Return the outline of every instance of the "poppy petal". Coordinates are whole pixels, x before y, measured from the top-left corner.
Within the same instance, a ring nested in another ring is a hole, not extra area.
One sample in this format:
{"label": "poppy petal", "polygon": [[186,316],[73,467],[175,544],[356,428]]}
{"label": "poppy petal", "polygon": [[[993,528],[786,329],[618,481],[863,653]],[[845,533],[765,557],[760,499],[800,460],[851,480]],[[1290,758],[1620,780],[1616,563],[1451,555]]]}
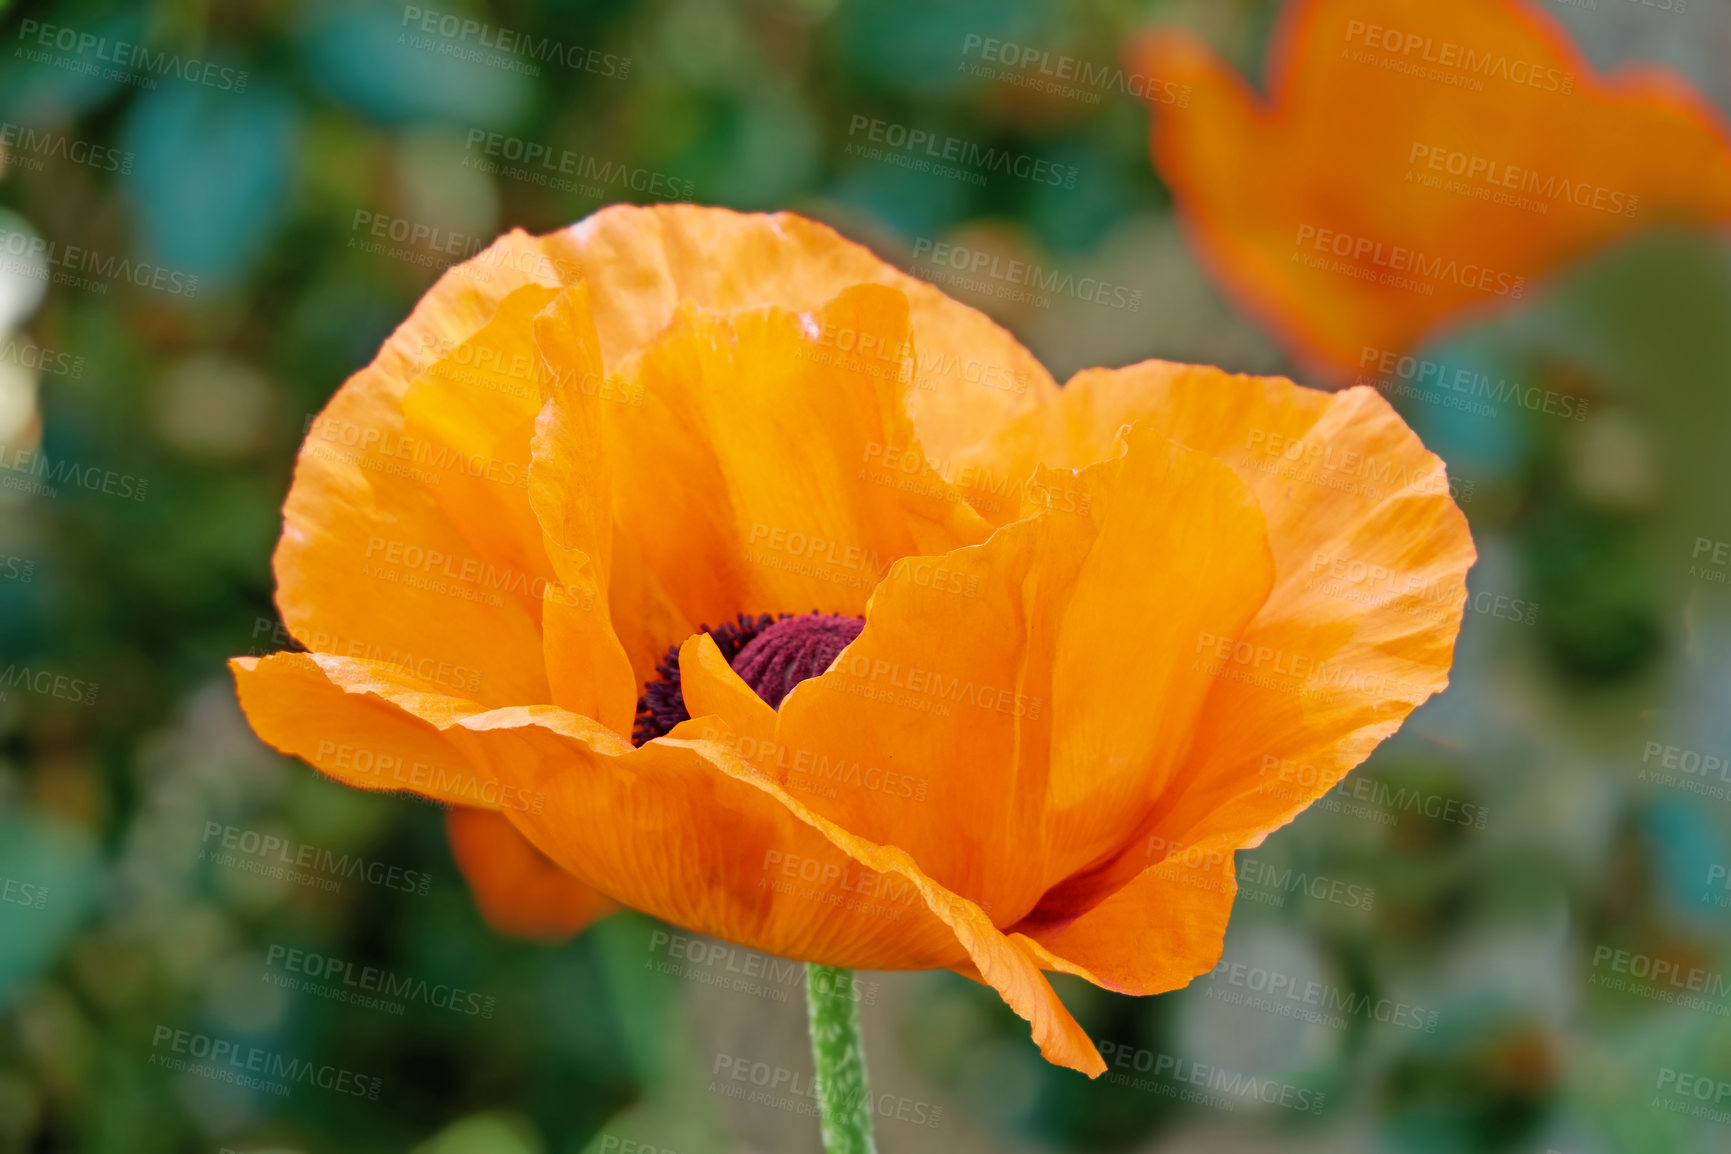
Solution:
{"label": "poppy petal", "polygon": [[[975,442],[1011,414],[1048,404],[1056,398],[1056,386],[1040,362],[994,321],[898,269],[820,223],[790,213],[746,214],[715,207],[674,204],[646,207],[613,205],[544,240],[560,254],[560,268],[572,267],[593,286],[603,355],[609,366],[652,339],[671,321],[683,301],[722,313],[770,303],[800,313],[815,310],[851,285],[872,282],[892,287],[907,297],[919,360],[909,404],[928,452],[938,461]],[[995,387],[981,382],[1009,382],[1012,387]]]}
{"label": "poppy petal", "polygon": [[[505,508],[509,524],[522,524],[524,472],[512,472],[512,484],[495,483],[498,473],[526,466],[525,404],[531,421],[540,404],[535,375],[513,356],[501,369],[498,349],[509,345],[508,323],[465,345],[494,322],[505,301],[548,263],[541,243],[515,232],[440,279],[368,367],[350,378],[311,425],[284,508],[284,531],[274,558],[278,605],[289,631],[309,649],[392,663],[487,703],[545,701],[549,695],[540,654],[540,606],[520,592],[546,580],[546,570],[488,528],[494,512]],[[516,297],[505,321],[534,301]],[[464,420],[444,419],[460,410]]]}
{"label": "poppy petal", "polygon": [[[230,659],[240,704],[256,734],[279,751],[302,759],[336,781],[366,791],[411,791],[444,803],[493,809],[500,801],[498,783],[480,775],[440,734],[436,723],[451,723],[482,708],[477,702],[443,695],[437,687],[405,675],[400,668],[383,663],[314,653],[282,652],[260,658],[248,657]],[[385,692],[410,704],[406,709],[388,704]]]}
{"label": "poppy petal", "polygon": [[1236,633],[1261,607],[1274,577],[1262,514],[1249,488],[1225,464],[1134,428],[1123,436],[1123,455],[1076,473],[1047,471],[1030,486],[1032,517],[1001,529],[982,545],[899,561],[874,594],[864,629],[828,672],[797,685],[777,714],[744,698],[719,660],[681,662],[691,713],[716,713],[742,738],[736,751],[818,812],[863,837],[904,848],[933,879],[979,903],[1002,925],[1021,919],[1053,884],[1114,855],[1136,835],[1181,758],[1212,679],[1193,666],[1198,633]]}
{"label": "poppy petal", "polygon": [[[1121,948],[1137,931],[1166,917],[1167,906],[1212,908],[1211,918],[1223,925],[1234,891],[1217,883],[1236,849],[1255,844],[1329,790],[1428,697],[1445,687],[1475,550],[1441,464],[1374,390],[1358,388],[1334,395],[1303,389],[1283,379],[1233,376],[1211,368],[1149,362],[1122,370],[1081,373],[1065,390],[1062,418],[1035,432],[1017,429],[1016,451],[1064,464],[1109,453],[1108,432],[1133,419],[1231,465],[1255,493],[1266,520],[1276,571],[1275,586],[1255,619],[1239,632],[1198,636],[1191,656],[1213,679],[1185,759],[1167,785],[1142,845],[1129,847],[1102,875],[1126,883],[1114,899],[1095,888],[1070,907],[1049,903],[1021,930],[1115,989],[1145,994],[1172,987],[1169,959]],[[1218,953],[1205,935],[1194,938],[1188,964],[1201,973]],[[1304,767],[1297,780],[1281,771],[1288,765]]]}
{"label": "poppy petal", "polygon": [[776,710],[765,702],[729,665],[712,637],[706,633],[698,633],[687,639],[680,647],[679,658],[682,696],[691,718],[714,716],[725,719],[737,734],[748,736],[772,736],[776,723]]}
{"label": "poppy petal", "polygon": [[[529,372],[521,313],[533,311],[525,298],[500,319],[500,308],[513,291],[594,281],[598,347],[609,365],[666,328],[683,300],[721,311],[766,304],[812,311],[853,283],[885,283],[904,295],[923,342],[909,356],[916,384],[899,403],[918,415],[926,453],[940,461],[950,445],[975,442],[1011,413],[1050,403],[1057,390],[1037,360],[989,319],[899,271],[822,225],[791,215],[749,215],[693,206],[613,207],[565,230],[538,239],[515,231],[441,278],[367,368],[350,378],[312,425],[285,508],[285,530],[275,557],[279,606],[290,631],[310,649],[447,671],[440,682],[492,705],[553,700],[537,650],[548,607],[539,603],[553,573],[535,553],[520,492],[528,434],[547,388],[547,360]],[[655,584],[654,561],[634,538],[618,541],[606,573],[593,573],[616,620],[643,624],[623,638],[639,682],[649,679],[665,647],[698,625]],[[818,336],[844,346],[823,351],[848,358],[861,330],[837,327]],[[606,375],[577,375],[577,388],[617,401]],[[580,567],[563,578],[586,601]],[[1016,381],[1017,389],[986,388],[981,379]],[[555,654],[556,667],[568,673],[580,663]],[[570,371],[553,361],[553,380]],[[619,710],[596,703],[612,719]]]}
{"label": "poppy petal", "polygon": [[[1069,973],[1099,986],[1127,994],[1148,995],[1182,988],[1197,976],[1210,971],[1219,963],[1236,888],[1230,852],[1219,855],[1204,868],[1199,862],[1176,860],[1144,871],[1072,923],[1039,923],[1031,920],[1009,934],[1038,958],[1043,969]],[[1125,974],[1134,975],[1132,982],[1121,981]]]}
{"label": "poppy petal", "polygon": [[447,813],[447,827],[455,859],[487,923],[499,932],[518,937],[554,941],[566,939],[617,908],[611,901],[570,876],[526,840],[507,819],[495,811],[455,806]]}
{"label": "poppy petal", "polygon": [[[784,956],[855,968],[974,968],[1028,1021],[1047,1059],[1095,1075],[1105,1069],[1093,1045],[1056,996],[1028,950],[1001,934],[978,907],[931,881],[900,848],[871,844],[813,813],[732,752],[728,741],[692,739],[693,732],[720,721],[685,722],[670,735],[637,748],[597,722],[548,705],[479,711],[472,702],[438,698],[376,663],[294,654],[232,662],[249,722],[267,742],[352,785],[361,783],[329,749],[331,733],[347,734],[390,757],[461,755],[469,780],[493,784],[483,800],[530,797],[544,804],[494,806],[546,857],[607,897],[684,927]],[[408,788],[440,800],[456,800],[417,782]]]}
{"label": "poppy petal", "polygon": [[542,616],[538,594],[552,572],[540,543],[539,526],[528,498],[531,437],[551,384],[533,335],[534,318],[558,296],[559,289],[527,284],[509,294],[489,321],[412,380],[403,398],[404,436],[413,445],[437,450],[422,455],[448,464],[424,490],[462,538],[475,562],[429,566],[429,574],[511,597],[532,623]]}
{"label": "poppy petal", "polygon": [[932,882],[899,847],[871,844],[815,814],[731,751],[731,741],[690,740],[718,719],[684,722],[673,733],[630,752],[603,753],[569,716],[536,711],[501,710],[463,723],[466,728],[516,735],[520,746],[504,756],[532,758],[534,790],[549,792],[551,813],[601,812],[612,816],[605,832],[542,816],[513,813],[511,819],[552,857],[621,901],[679,925],[784,956],[855,968],[973,967],[1029,1023],[1047,1060],[1094,1075],[1105,1069],[1092,1044],[1063,1006],[1028,952],[1001,934],[978,906]]}
{"label": "poppy petal", "polygon": [[[671,626],[616,611],[613,619],[643,681],[669,645],[743,611],[862,613],[871,590],[896,557],[944,550],[983,538],[988,530],[978,515],[929,466],[909,484],[884,483],[866,470],[866,462],[893,446],[920,453],[906,405],[907,300],[895,289],[859,284],[808,315],[768,306],[719,315],[684,305],[660,337],[619,366],[620,376],[642,395],[642,406],[608,405],[606,442],[619,535],[631,543],[616,554],[614,589],[678,613]],[[835,346],[835,333],[851,333],[867,351],[842,353]]]}
{"label": "poppy petal", "polygon": [[1286,338],[1288,347],[1322,370],[1344,377],[1385,351],[1405,352],[1447,319],[1520,300],[1540,278],[1639,229],[1668,224],[1720,225],[1731,218],[1731,144],[1717,111],[1669,70],[1636,66],[1602,77],[1553,17],[1517,0],[1440,4],[1424,0],[1299,0],[1286,6],[1271,50],[1266,101],[1192,33],[1165,29],[1144,39],[1130,54],[1137,70],[1189,90],[1192,99],[1174,109],[1150,94],[1152,154],[1200,253],[1224,285]]}
{"label": "poppy petal", "polygon": [[554,390],[535,420],[532,440],[525,445],[532,460],[527,469],[528,495],[544,550],[560,581],[547,589],[542,619],[544,656],[553,704],[595,719],[622,735],[631,733],[639,682],[609,616],[609,578],[615,538],[610,467],[604,445],[601,380],[604,372],[586,284],[566,288],[533,319],[533,341]]}
{"label": "poppy petal", "polygon": [[357,789],[413,792],[452,806],[446,817],[454,855],[489,923],[504,933],[533,938],[568,937],[612,908],[609,902],[547,861],[493,807],[535,808],[541,802],[477,770],[427,719],[388,703],[382,692],[411,703],[427,718],[450,723],[481,708],[473,702],[446,697],[390,667],[315,654],[281,653],[263,658],[237,658],[230,662],[242,706],[256,732],[281,752],[300,757],[334,779]]}

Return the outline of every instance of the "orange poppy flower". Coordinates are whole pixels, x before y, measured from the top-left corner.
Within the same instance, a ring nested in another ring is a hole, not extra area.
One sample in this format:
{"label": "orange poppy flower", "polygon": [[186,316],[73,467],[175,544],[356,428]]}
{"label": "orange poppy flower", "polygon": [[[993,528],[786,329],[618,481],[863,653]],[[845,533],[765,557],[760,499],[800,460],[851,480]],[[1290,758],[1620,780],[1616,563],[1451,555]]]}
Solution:
{"label": "orange poppy flower", "polygon": [[1321,371],[1343,375],[1412,348],[1442,321],[1518,301],[1554,270],[1637,229],[1660,224],[1717,224],[1731,218],[1731,145],[1711,106],[1665,69],[1633,66],[1606,78],[1597,74],[1551,17],[1518,0],[1293,0],[1274,39],[1265,99],[1193,35],[1172,29],[1153,33],[1131,51],[1137,68],[1191,90],[1187,108],[1153,107],[1152,154],[1199,251],[1221,284],[1283,339],[1292,354]]}
{"label": "orange poppy flower", "polygon": [[687,928],[795,959],[866,969],[950,968],[998,989],[1052,1061],[1097,1075],[1105,1066],[1041,971],[1063,971],[1130,994],[1172,990],[1216,963],[1234,891],[1231,857],[1319,797],[1446,680],[1474,550],[1437,461],[1372,390],[1326,395],[1282,381],[1157,362],[1080,374],[1061,392],[1034,359],[993,323],[810,220],[685,206],[616,207],[541,239],[515,232],[439,281],[371,365],[347,382],[314,424],[296,470],[275,562],[283,620],[313,651],[233,661],[244,711],[265,741],[360,789],[409,789],[455,806],[458,858],[498,924],[557,930],[603,907],[576,886]]}

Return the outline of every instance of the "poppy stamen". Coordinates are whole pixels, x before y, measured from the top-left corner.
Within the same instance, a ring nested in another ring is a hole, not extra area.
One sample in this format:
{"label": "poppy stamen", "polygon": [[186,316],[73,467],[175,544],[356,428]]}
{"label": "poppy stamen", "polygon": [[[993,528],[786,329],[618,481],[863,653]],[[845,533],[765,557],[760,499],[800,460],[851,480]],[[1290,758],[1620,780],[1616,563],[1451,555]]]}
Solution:
{"label": "poppy stamen", "polygon": [[[814,613],[751,616],[743,614],[716,629],[700,628],[713,638],[724,659],[771,708],[776,708],[798,682],[825,672],[838,654],[861,633],[865,620],[860,616]],[[679,646],[671,646],[656,668],[660,678],[647,684],[639,700],[633,737],[637,746],[669,732],[689,716],[680,687]]]}

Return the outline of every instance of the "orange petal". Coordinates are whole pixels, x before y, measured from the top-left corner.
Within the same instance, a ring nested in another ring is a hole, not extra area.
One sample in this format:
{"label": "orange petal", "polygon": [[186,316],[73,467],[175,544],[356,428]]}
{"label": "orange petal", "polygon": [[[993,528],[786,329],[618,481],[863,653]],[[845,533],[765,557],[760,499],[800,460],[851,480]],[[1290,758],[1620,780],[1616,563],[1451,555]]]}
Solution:
{"label": "orange petal", "polygon": [[614,529],[610,464],[604,445],[604,372],[586,284],[567,288],[534,319],[534,342],[554,391],[534,425],[534,437],[524,443],[533,460],[528,469],[528,495],[544,550],[559,578],[558,596],[544,597],[544,653],[553,704],[595,719],[622,735],[631,733],[639,682],[609,617],[609,573],[613,557]]}
{"label": "orange petal", "polygon": [[[551,381],[536,371],[525,320],[552,289],[588,278],[597,286],[595,348],[611,363],[659,334],[684,299],[720,311],[767,304],[812,311],[853,283],[880,283],[902,292],[923,340],[914,389],[897,406],[917,413],[932,458],[987,435],[1007,414],[1049,404],[1056,389],[1032,356],[989,320],[810,220],[684,206],[616,207],[543,239],[513,233],[441,278],[368,368],[350,378],[311,427],[285,508],[285,530],[275,558],[279,607],[292,633],[310,649],[389,662],[489,704],[558,700],[617,719],[616,693],[576,676],[582,653],[601,652],[603,664],[617,665],[593,625],[547,605],[545,593],[561,562],[547,565],[523,493],[529,436]],[[593,587],[618,618],[641,626],[624,639],[639,682],[650,677],[663,648],[698,625],[656,585],[654,563],[636,539],[626,539],[593,571],[567,552],[562,575],[580,605]],[[587,362],[580,375],[554,363],[550,379],[572,381],[587,398],[632,403]],[[552,687],[536,654],[548,618],[554,622]],[[832,329],[817,338],[849,349],[859,330]],[[979,379],[1016,382],[1015,389],[986,388]],[[855,362],[882,369],[881,351]],[[912,452],[909,435],[889,448]],[[500,313],[511,292],[526,293]]]}
{"label": "orange petal", "polygon": [[[507,933],[536,938],[567,937],[612,908],[610,903],[557,868],[520,836],[496,809],[540,809],[546,802],[477,768],[444,738],[439,729],[479,710],[475,703],[445,697],[387,667],[317,654],[283,653],[264,658],[238,658],[231,662],[243,710],[257,733],[280,751],[300,757],[334,779],[356,788],[416,793],[452,805],[447,818],[455,856],[490,924]],[[392,705],[393,698],[409,704],[413,711]]]}
{"label": "orange petal", "polygon": [[[549,696],[540,653],[540,605],[520,592],[546,580],[546,569],[515,549],[528,505],[524,493],[528,419],[541,407],[532,369],[526,382],[514,355],[502,370],[490,350],[513,343],[497,326],[475,344],[464,345],[493,322],[506,298],[549,268],[545,245],[515,232],[439,280],[369,366],[349,379],[311,426],[284,509],[284,532],[274,557],[280,611],[292,634],[310,649],[387,663],[484,703],[543,701]],[[534,298],[515,298],[527,309]]]}
{"label": "orange petal", "polygon": [[[1443,467],[1377,394],[1362,388],[1326,395],[1280,379],[1232,376],[1211,368],[1150,362],[1125,370],[1081,373],[1065,390],[1059,420],[1014,430],[1005,460],[1036,458],[1063,465],[1107,454],[1107,432],[1131,420],[1228,463],[1254,491],[1267,523],[1276,572],[1274,588],[1254,620],[1237,633],[1206,632],[1195,637],[1190,659],[1213,680],[1184,760],[1171,777],[1143,845],[1130,848],[1103,876],[1149,875],[1095,906],[1097,891],[1073,908],[1045,905],[1022,931],[1114,988],[1145,993],[1172,987],[1163,959],[1122,948],[1124,940],[1167,914],[1164,903],[1205,906],[1222,925],[1233,891],[1216,883],[1235,849],[1255,844],[1327,791],[1427,698],[1445,687],[1465,595],[1465,573],[1476,558],[1465,520],[1450,496]],[[1200,973],[1212,953],[1204,941],[1187,955]]]}
{"label": "orange petal", "polygon": [[[661,336],[618,368],[629,389],[642,391],[642,405],[606,405],[607,445],[620,541],[613,574],[616,627],[643,681],[665,649],[704,625],[718,625],[742,611],[862,613],[870,591],[897,557],[945,550],[986,536],[984,521],[928,466],[908,477],[882,475],[871,466],[888,451],[924,458],[904,405],[907,302],[897,290],[860,284],[803,317],[774,306],[721,315],[684,307]],[[839,352],[837,333],[857,338],[865,352]]]}
{"label": "orange petal", "polygon": [[508,820],[497,812],[456,806],[447,813],[447,825],[454,857],[488,923],[496,930],[514,936],[555,941],[570,937],[616,908],[612,902],[563,871],[524,838]]}
{"label": "orange petal", "polygon": [[1219,963],[1236,888],[1230,851],[1203,865],[1198,861],[1170,861],[1143,871],[1076,920],[1043,923],[1030,920],[1010,934],[1039,959],[1042,969],[1070,973],[1102,987],[1133,995],[1150,995],[1182,988],[1197,976],[1209,972]]}
{"label": "orange petal", "polygon": [[[477,703],[443,695],[433,686],[404,675],[399,669],[382,663],[311,653],[285,652],[263,657],[230,659],[240,704],[256,734],[282,753],[295,755],[344,785],[371,791],[413,792],[447,804],[492,808],[516,802],[515,795],[503,795],[497,781],[476,769],[442,737],[438,727],[479,710]],[[391,700],[406,702],[404,708],[390,704]]]}
{"label": "orange petal", "polygon": [[812,813],[719,740],[693,740],[694,722],[638,749],[596,721],[547,705],[480,711],[471,703],[436,697],[376,664],[296,654],[233,662],[248,720],[267,742],[355,785],[328,735],[337,732],[401,762],[458,753],[470,779],[484,784],[479,797],[434,792],[438,779],[409,783],[410,789],[441,800],[483,805],[504,814],[538,851],[583,883],[620,902],[689,929],[792,958],[858,968],[974,967],[1031,1026],[1048,1059],[1094,1075],[1105,1069],[1095,1049],[1040,972],[1032,953],[997,931],[980,908],[934,883],[898,848],[873,844]]}
{"label": "orange petal", "polygon": [[1440,4],[1424,0],[1298,0],[1286,6],[1271,55],[1266,103],[1194,36],[1170,30],[1149,37],[1131,54],[1137,70],[1194,90],[1185,108],[1153,102],[1152,154],[1202,254],[1223,284],[1281,335],[1296,354],[1335,374],[1347,375],[1384,351],[1404,352],[1445,319],[1518,300],[1559,267],[1640,228],[1669,224],[1721,224],[1731,217],[1731,143],[1715,111],[1672,73],[1650,66],[1599,76],[1551,16],[1516,0]]}
{"label": "orange petal", "polygon": [[[708,633],[693,634],[680,647],[681,694],[689,716],[695,718],[710,716],[726,719],[738,734],[766,736],[773,734],[776,723],[776,710],[770,706],[729,666],[712,637]],[[705,739],[714,739],[715,735],[706,735]]]}
{"label": "orange petal", "polygon": [[[1139,825],[1147,808],[1162,791],[1186,750],[1210,681],[1193,668],[1194,639],[1199,633],[1236,632],[1260,610],[1274,582],[1274,564],[1262,512],[1250,488],[1222,462],[1167,439],[1162,430],[1137,427],[1121,436],[1127,455],[1089,468],[1079,478],[1100,477],[1083,491],[1094,494],[1100,531],[1080,571],[1057,633],[1053,687],[1054,766],[1047,822],[1063,862],[1096,858]],[[1050,487],[1065,471],[1046,469],[1032,495],[1045,502],[1070,495]]]}
{"label": "orange petal", "polygon": [[986,316],[947,297],[936,288],[897,269],[821,224],[793,214],[744,214],[725,209],[677,204],[608,207],[544,242],[559,255],[561,269],[570,269],[593,285],[603,355],[610,366],[652,339],[670,322],[683,301],[721,312],[772,304],[797,312],[813,311],[854,283],[875,283],[892,287],[907,297],[919,360],[910,404],[928,452],[940,461],[984,436],[1008,415],[1049,404],[1057,392],[1049,374],[1025,348]]}
{"label": "orange petal", "polygon": [[1194,667],[1194,640],[1200,632],[1237,633],[1261,607],[1274,576],[1261,513],[1248,487],[1223,463],[1135,429],[1124,436],[1125,455],[1077,473],[1046,472],[1028,489],[1040,514],[1005,527],[982,545],[900,562],[874,594],[864,630],[827,673],[797,686],[777,715],[752,697],[709,644],[682,654],[681,679],[693,717],[713,714],[740,738],[735,750],[819,813],[863,837],[901,847],[937,882],[976,901],[1002,925],[1021,919],[1058,882],[1116,856],[1138,834],[1183,754],[1212,679]]}
{"label": "orange petal", "polygon": [[[466,571],[461,564],[428,567],[437,576],[472,583],[480,593],[490,589],[516,601],[531,623],[541,618],[540,591],[552,573],[541,544],[539,526],[529,501],[530,443],[537,417],[551,389],[533,335],[534,317],[558,295],[558,289],[529,284],[508,294],[491,320],[414,378],[403,398],[404,436],[417,447],[433,447],[452,466],[438,471],[436,483],[423,487],[479,564]],[[380,526],[381,531],[402,533],[400,524]]]}
{"label": "orange petal", "polygon": [[[731,752],[729,740],[691,740],[705,723],[688,722],[638,750],[606,750],[580,719],[542,709],[499,711],[463,722],[499,758],[509,758],[550,799],[548,815],[513,813],[510,818],[551,857],[625,903],[682,926],[783,956],[855,968],[974,967],[1033,1028],[1034,1037],[1047,1059],[1096,1076],[1105,1069],[1092,1044],[1058,999],[1028,951],[999,933],[979,907],[932,882],[901,848],[871,843],[818,816]],[[579,824],[550,814],[608,813],[608,822]]]}

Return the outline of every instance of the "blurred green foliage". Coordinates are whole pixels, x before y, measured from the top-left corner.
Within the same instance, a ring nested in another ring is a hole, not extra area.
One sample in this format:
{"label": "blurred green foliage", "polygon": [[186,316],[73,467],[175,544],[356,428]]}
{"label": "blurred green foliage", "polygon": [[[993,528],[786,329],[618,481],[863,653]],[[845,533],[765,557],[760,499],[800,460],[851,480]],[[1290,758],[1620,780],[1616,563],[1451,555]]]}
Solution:
{"label": "blurred green foliage", "polygon": [[[141,500],[63,483],[53,495],[0,489],[0,664],[50,671],[89,692],[0,694],[0,999],[0,1150],[133,1154],[220,1150],[444,1154],[598,1154],[816,1148],[809,1116],[731,1101],[711,1077],[724,1053],[805,1069],[799,1000],[736,993],[657,970],[659,926],[626,914],[558,947],[509,941],[484,928],[450,858],[436,809],[348,792],[261,747],[238,718],[223,660],[279,648],[269,562],[294,456],[309,417],[373,352],[450,258],[431,243],[367,252],[368,222],[382,217],[480,241],[511,225],[545,232],[634,193],[627,188],[561,190],[479,171],[475,143],[494,132],[658,173],[703,202],[809,212],[908,268],[916,238],[958,239],[1120,282],[1145,294],[1131,321],[1071,299],[1041,309],[960,295],[1008,324],[1058,373],[1159,355],[1258,371],[1290,369],[1272,343],[1220,298],[1188,254],[1146,150],[1147,112],[1133,98],[1053,99],[960,70],[967,36],[1000,37],[1104,63],[1152,21],[1191,22],[1257,76],[1276,6],[1268,0],[651,0],[464,5],[462,16],[599,52],[614,66],[525,72],[414,45],[405,7],[367,2],[110,5],[61,0],[0,9],[0,119],[108,151],[91,162],[10,147],[0,187],[7,228],[196,276],[192,295],[115,281],[92,288],[6,279],[1,338],[64,354],[35,371],[0,362],[0,445],[127,480]],[[884,995],[865,1015],[875,1085],[942,1120],[880,1125],[883,1150],[1707,1151],[1731,1146],[1731,1125],[1668,1111],[1663,1070],[1731,1081],[1730,1001],[1693,1007],[1607,985],[1614,950],[1725,974],[1731,802],[1662,781],[1652,746],[1731,752],[1731,598],[1698,543],[1731,540],[1731,249],[1721,237],[1659,234],[1571,268],[1520,311],[1451,336],[1433,351],[1591,400],[1583,422],[1507,409],[1490,418],[1406,403],[1407,418],[1473,488],[1474,592],[1537,606],[1532,620],[1468,611],[1451,688],[1355,775],[1421,807],[1335,795],[1254,852],[1274,875],[1335,880],[1373,895],[1350,904],[1273,883],[1240,898],[1225,956],[1348,994],[1338,1026],[1247,1009],[1221,977],[1151,1000],[1062,983],[1080,1021],[1126,1057],[1129,1079],[1092,1081],[1044,1063],[999,998],[953,975],[873,975]],[[849,126],[859,115],[919,126],[1077,167],[1078,187],[944,181],[849,154]],[[214,862],[212,822],[431,873],[425,897],[352,882],[331,893]],[[380,1079],[379,1101],[298,1085],[286,1099],[166,1068],[162,1030],[196,1033]],[[300,949],[480,994],[486,1017],[411,1001],[399,1016],[272,985],[270,950]],[[173,51],[216,67],[214,81],[152,72],[88,75],[78,51],[24,56],[43,25]],[[1200,1066],[1271,1080],[1277,1096],[1176,1093]],[[1384,1003],[1419,1013],[1418,1026],[1379,1018]]]}

